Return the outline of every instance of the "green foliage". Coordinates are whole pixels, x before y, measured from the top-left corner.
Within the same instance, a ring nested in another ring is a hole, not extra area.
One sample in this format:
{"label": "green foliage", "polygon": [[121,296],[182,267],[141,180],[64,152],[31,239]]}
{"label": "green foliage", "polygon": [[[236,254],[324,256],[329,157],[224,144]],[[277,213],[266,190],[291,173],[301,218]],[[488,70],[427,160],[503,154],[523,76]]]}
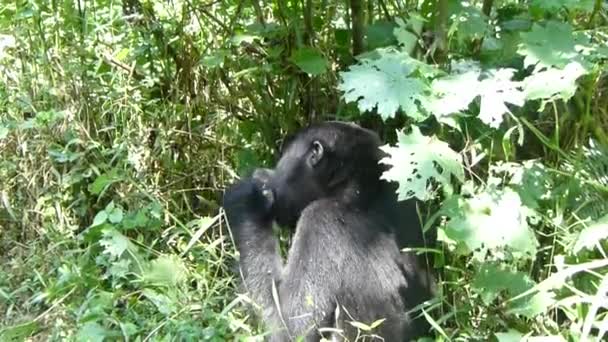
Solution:
{"label": "green foliage", "polygon": [[417,69],[417,64],[412,62],[407,54],[397,52],[389,50],[379,50],[379,58],[375,59],[363,58],[360,65],[351,66],[349,70],[342,73],[342,82],[338,88],[344,92],[344,99],[348,102],[356,102],[360,111],[366,111],[376,109],[383,119],[387,119],[393,116],[400,109],[415,120],[422,120],[427,117],[419,110],[418,103],[424,100],[424,93],[428,90],[426,84],[412,75]]}
{"label": "green foliage", "polygon": [[[264,332],[241,303],[249,299],[238,295],[232,270],[235,252],[218,210],[223,186],[258,166],[269,166],[283,136],[315,120],[347,118],[384,131],[387,170],[382,179],[397,182],[399,199],[416,198],[429,205],[422,218],[426,229],[437,230],[441,242],[428,248],[439,282],[439,297],[419,308],[430,323],[436,340],[605,340],[607,275],[608,153],[608,47],[606,3],[598,0],[462,1],[364,2],[363,54],[352,56],[351,2],[213,1],[18,1],[0,3],[0,340],[97,341],[193,340],[216,341],[260,340]],[[351,322],[365,336],[384,322],[379,318],[373,322]]]}
{"label": "green foliage", "polygon": [[[413,125],[411,133],[406,135],[402,132],[398,132],[398,143],[397,147],[383,146],[382,150],[390,155],[379,162],[392,166],[390,170],[384,173],[382,178],[391,181],[399,181],[399,187],[397,191],[399,200],[403,200],[415,197],[422,200],[433,198],[431,183],[432,179],[440,184],[448,194],[452,192],[451,180],[452,176],[461,181],[464,179],[464,172],[462,168],[460,155],[453,151],[446,143],[439,140],[435,137],[425,137],[416,126]],[[402,175],[411,175],[405,180]]]}

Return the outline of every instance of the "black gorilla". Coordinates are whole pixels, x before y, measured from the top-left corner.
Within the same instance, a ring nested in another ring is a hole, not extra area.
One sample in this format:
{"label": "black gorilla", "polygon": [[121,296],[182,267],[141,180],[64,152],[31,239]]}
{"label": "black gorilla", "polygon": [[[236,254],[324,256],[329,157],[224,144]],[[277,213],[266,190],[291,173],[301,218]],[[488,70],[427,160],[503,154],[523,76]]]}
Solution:
{"label": "black gorilla", "polygon": [[[272,334],[271,341],[287,341],[302,336],[308,341],[319,341],[321,337],[344,337],[353,342],[358,332],[350,321],[368,324],[385,319],[372,333],[381,336],[386,341],[406,341],[424,334],[428,329],[424,318],[415,320],[406,312],[430,297],[432,284],[430,273],[415,254],[400,252],[405,247],[422,247],[424,243],[414,202],[397,202],[394,185],[379,180],[384,167],[378,161],[383,157],[378,136],[372,132],[350,123],[326,122],[300,131],[284,148],[275,170],[257,170],[251,178],[242,180],[225,193],[224,206],[240,255],[240,269],[244,284],[252,299],[263,308],[263,317]],[[272,231],[273,221],[296,229],[285,265],[278,251],[278,242]]]}

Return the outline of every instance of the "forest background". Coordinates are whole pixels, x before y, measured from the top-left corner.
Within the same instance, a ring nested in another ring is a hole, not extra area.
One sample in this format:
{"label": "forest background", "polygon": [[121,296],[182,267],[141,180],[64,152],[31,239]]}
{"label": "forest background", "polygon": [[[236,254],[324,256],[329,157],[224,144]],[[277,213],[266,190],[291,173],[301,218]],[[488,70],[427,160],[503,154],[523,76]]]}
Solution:
{"label": "forest background", "polygon": [[[417,252],[431,255],[439,280],[438,297],[416,310],[433,324],[429,340],[566,341],[602,340],[608,329],[608,201],[608,2],[601,0],[346,0],[121,0],[17,0],[0,2],[0,341],[87,341],[260,340],[265,331],[244,310],[249,299],[235,290],[235,252],[219,206],[224,186],[258,166],[271,166],[284,136],[314,121],[336,119],[357,122],[380,133],[387,145],[385,163],[393,167],[382,177],[399,183],[400,199],[416,198],[422,201],[420,216],[425,228],[438,230],[438,246]],[[365,334],[373,333],[375,322],[351,322]]]}

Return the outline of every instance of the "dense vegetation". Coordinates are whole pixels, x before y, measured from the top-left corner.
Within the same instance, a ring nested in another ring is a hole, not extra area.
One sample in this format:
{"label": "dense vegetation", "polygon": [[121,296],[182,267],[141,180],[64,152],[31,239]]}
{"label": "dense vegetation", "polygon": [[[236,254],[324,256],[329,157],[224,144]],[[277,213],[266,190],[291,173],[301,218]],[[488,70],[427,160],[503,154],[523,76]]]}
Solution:
{"label": "dense vegetation", "polygon": [[[389,171],[382,177],[400,183],[399,197],[422,199],[421,214],[426,229],[437,229],[440,243],[422,252],[431,254],[439,278],[438,298],[418,310],[433,324],[435,340],[515,341],[543,335],[551,340],[600,340],[608,330],[608,67],[608,2],[601,0],[433,0],[407,1],[172,0],[73,1],[17,0],[0,2],[0,340],[134,340],[256,340],[264,333],[244,307],[248,297],[238,294],[232,268],[236,256],[218,204],[224,186],[253,167],[271,164],[283,136],[315,120],[337,119],[355,121],[379,131],[387,143]],[[358,329],[373,330],[372,322],[357,322]]]}

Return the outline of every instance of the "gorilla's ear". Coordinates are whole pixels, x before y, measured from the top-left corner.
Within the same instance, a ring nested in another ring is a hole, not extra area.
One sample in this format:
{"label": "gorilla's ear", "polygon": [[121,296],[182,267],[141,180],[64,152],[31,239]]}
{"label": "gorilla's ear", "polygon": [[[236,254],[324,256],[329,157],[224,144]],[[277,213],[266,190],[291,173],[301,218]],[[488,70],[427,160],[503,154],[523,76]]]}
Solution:
{"label": "gorilla's ear", "polygon": [[322,159],[324,154],[324,148],[321,142],[314,140],[311,146],[310,154],[308,159],[309,163],[312,167],[316,166]]}

